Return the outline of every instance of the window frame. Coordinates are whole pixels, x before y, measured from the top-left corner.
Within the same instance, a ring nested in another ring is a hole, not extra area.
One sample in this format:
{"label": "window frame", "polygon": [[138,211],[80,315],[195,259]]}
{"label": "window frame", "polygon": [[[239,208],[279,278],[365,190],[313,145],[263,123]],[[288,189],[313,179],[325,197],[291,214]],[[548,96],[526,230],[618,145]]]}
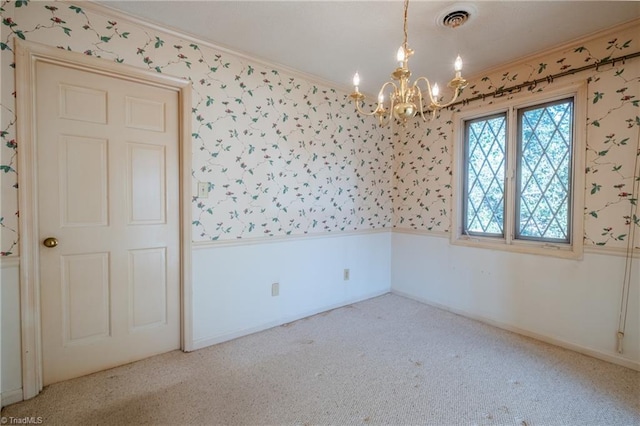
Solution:
{"label": "window frame", "polygon": [[568,178],[568,197],[569,207],[567,213],[567,241],[558,239],[531,237],[522,235],[520,227],[514,223],[514,239],[519,240],[528,240],[543,243],[569,245],[575,239],[571,232],[572,228],[571,225],[573,221],[571,209],[574,194],[573,181],[574,168],[573,159],[575,152],[575,137],[576,117],[575,113],[576,95],[573,96],[561,97],[551,101],[543,102],[533,105],[516,109],[517,139],[515,142],[517,151],[515,168],[516,172],[515,180],[515,194],[514,198],[515,204],[514,219],[516,223],[520,218],[521,213],[522,181],[522,173],[518,173],[517,170],[522,169],[523,155],[522,124],[523,116],[529,111],[542,108],[547,108],[571,100],[573,120],[571,131],[571,142],[569,154],[570,156],[569,168],[570,174]]}
{"label": "window frame", "polygon": [[[477,117],[466,119],[462,121],[463,131],[463,139],[462,148],[464,157],[463,161],[464,167],[462,180],[463,190],[463,194],[467,194],[469,189],[468,185],[467,172],[468,170],[466,166],[469,160],[469,148],[466,142],[469,135],[469,124],[479,121],[485,121],[501,117],[504,117],[505,121],[505,138],[508,139],[509,124],[508,119],[508,111],[503,110],[494,113]],[[503,222],[503,230],[502,234],[493,233],[477,233],[464,230],[464,224],[466,224],[468,219],[468,210],[463,204],[462,209],[462,224],[464,233],[471,237],[498,238],[502,238],[506,230]],[[504,152],[505,150],[505,175],[506,173],[506,167],[509,150],[508,144],[505,143]],[[506,212],[507,204],[506,191],[504,191],[502,203],[503,207],[503,212]],[[463,203],[466,199],[465,197],[462,201]]]}
{"label": "window frame", "polygon": [[[584,239],[584,210],[587,101],[587,83],[583,80],[576,80],[535,94],[527,93],[521,94],[474,108],[456,112],[453,116],[454,129],[453,176],[452,230],[450,240],[452,244],[577,259],[582,258]],[[518,238],[516,226],[519,200],[518,175],[515,168],[519,166],[518,156],[521,149],[519,118],[519,111],[573,97],[573,129],[572,152],[569,194],[570,198],[568,218],[568,243],[551,240]],[[492,117],[502,113],[506,114],[506,124],[504,204],[504,236],[488,236],[464,233],[466,209],[464,205],[466,190],[466,163],[468,154],[466,144],[466,121]]]}

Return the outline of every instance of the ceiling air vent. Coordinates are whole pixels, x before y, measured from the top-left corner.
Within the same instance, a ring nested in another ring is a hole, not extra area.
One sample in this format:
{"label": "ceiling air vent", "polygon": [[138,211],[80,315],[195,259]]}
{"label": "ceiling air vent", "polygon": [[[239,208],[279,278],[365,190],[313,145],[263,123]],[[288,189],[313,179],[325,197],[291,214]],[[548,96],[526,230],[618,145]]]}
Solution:
{"label": "ceiling air vent", "polygon": [[470,16],[470,13],[464,10],[456,10],[445,15],[442,21],[442,25],[447,27],[454,28],[466,23]]}
{"label": "ceiling air vent", "polygon": [[457,3],[450,6],[437,15],[436,20],[436,24],[441,27],[448,28],[456,28],[466,23],[477,16],[477,10],[473,4],[465,3]]}

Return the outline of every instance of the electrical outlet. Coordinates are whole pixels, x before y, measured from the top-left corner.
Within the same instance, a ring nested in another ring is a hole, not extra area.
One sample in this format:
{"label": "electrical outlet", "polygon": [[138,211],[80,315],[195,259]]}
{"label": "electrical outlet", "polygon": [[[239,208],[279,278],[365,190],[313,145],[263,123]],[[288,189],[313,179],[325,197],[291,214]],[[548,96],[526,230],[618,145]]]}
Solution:
{"label": "electrical outlet", "polygon": [[208,197],[209,187],[209,183],[207,182],[198,182],[198,197],[201,198],[206,198]]}
{"label": "electrical outlet", "polygon": [[348,281],[350,278],[350,271],[347,267],[347,269],[344,269],[343,274],[343,279],[344,281]]}
{"label": "electrical outlet", "polygon": [[271,291],[272,297],[278,296],[279,294],[279,283],[275,282],[277,283],[273,283],[272,286]]}

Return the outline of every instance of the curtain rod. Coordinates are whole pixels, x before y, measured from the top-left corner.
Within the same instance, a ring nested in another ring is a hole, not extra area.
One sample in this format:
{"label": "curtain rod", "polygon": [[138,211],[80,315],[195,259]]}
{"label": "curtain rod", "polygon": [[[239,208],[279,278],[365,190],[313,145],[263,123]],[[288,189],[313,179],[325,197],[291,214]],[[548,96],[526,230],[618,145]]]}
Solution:
{"label": "curtain rod", "polygon": [[617,62],[624,62],[629,59],[640,57],[640,51],[626,55],[607,59],[577,68],[575,68],[531,81],[527,81],[510,87],[499,89],[493,92],[481,94],[476,96],[458,101],[450,105],[449,108],[462,104],[465,105],[471,102],[489,97],[497,97],[509,92],[512,92],[527,87],[534,87],[539,83],[545,82],[552,83],[554,79],[563,77],[591,69],[596,69],[605,65],[614,64]]}

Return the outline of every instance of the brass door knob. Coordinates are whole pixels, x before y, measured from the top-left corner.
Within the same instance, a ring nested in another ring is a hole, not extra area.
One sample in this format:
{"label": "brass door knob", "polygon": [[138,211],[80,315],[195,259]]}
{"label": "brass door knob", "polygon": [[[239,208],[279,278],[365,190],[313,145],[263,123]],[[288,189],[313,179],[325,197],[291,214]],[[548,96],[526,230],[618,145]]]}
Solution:
{"label": "brass door knob", "polygon": [[52,237],[48,237],[43,241],[43,245],[48,248],[52,248],[57,246],[58,245],[58,241],[56,238]]}

